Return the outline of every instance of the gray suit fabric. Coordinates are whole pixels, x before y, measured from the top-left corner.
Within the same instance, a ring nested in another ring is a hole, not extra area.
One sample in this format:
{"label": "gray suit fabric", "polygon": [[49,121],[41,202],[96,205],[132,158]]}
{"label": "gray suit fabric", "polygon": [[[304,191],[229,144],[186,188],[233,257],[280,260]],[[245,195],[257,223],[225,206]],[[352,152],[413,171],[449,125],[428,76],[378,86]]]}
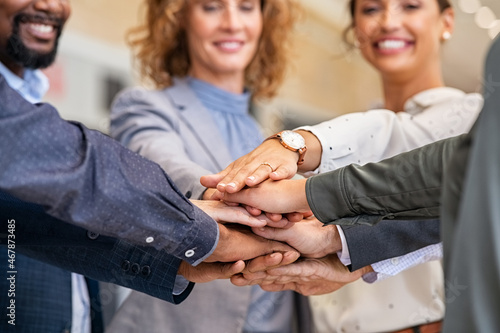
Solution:
{"label": "gray suit fabric", "polygon": [[442,231],[446,285],[446,311],[444,332],[497,332],[500,324],[500,234],[500,156],[498,152],[500,119],[500,38],[496,38],[490,50],[485,67],[484,107],[478,120],[469,133],[429,145],[375,164],[368,164],[362,167],[353,165],[309,179],[306,185],[308,201],[316,216],[323,222],[348,225],[361,224],[373,225],[383,219],[405,218],[416,219],[442,217]]}

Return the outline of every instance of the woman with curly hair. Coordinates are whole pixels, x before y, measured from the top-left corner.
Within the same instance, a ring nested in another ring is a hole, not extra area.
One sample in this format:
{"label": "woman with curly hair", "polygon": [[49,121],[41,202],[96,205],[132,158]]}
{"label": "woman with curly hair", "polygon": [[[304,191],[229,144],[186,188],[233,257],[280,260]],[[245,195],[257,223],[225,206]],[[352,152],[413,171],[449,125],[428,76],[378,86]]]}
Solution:
{"label": "woman with curly hair", "polygon": [[[111,135],[132,150],[160,164],[185,196],[198,199],[210,197],[210,193],[199,182],[200,176],[220,171],[233,160],[249,152],[264,139],[256,122],[249,113],[252,100],[274,96],[284,77],[290,36],[296,14],[293,0],[146,0],[146,22],[130,33],[129,41],[139,65],[141,77],[154,85],[155,89],[137,88],[127,89],[118,96],[112,108]],[[172,305],[134,291],[125,301],[111,323],[108,331],[125,332],[291,332],[294,307],[294,294],[290,292],[276,293],[263,292],[258,286],[246,288],[235,287],[227,280],[197,286],[181,305]],[[179,289],[192,287],[180,280]],[[147,272],[139,271],[140,278],[147,278]]]}

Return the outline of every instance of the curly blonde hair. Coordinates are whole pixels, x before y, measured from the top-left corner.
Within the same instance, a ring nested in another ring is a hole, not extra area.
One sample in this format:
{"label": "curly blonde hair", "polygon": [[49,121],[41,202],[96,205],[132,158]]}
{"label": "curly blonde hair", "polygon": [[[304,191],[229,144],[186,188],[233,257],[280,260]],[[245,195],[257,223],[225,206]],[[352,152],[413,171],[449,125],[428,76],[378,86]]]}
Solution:
{"label": "curly blonde hair", "polygon": [[[128,33],[127,38],[136,60],[141,78],[152,83],[158,88],[164,88],[172,85],[172,76],[182,77],[187,75],[190,67],[190,62],[185,31],[181,25],[189,0],[145,0],[145,22]],[[275,95],[284,78],[290,46],[290,38],[293,26],[297,16],[298,8],[294,0],[262,0],[261,4],[263,20],[263,28],[257,51],[255,56],[245,71],[245,87],[251,91],[253,98],[269,98]]]}

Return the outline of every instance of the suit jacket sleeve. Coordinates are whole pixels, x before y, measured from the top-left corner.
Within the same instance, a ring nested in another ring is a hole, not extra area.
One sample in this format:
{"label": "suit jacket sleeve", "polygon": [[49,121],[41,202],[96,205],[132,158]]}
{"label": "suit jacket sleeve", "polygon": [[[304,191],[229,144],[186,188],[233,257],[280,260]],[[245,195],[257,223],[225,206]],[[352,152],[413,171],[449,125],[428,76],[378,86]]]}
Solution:
{"label": "suit jacket sleeve", "polygon": [[359,224],[372,225],[384,219],[393,219],[397,218],[420,219],[439,218],[440,214],[439,209],[441,201],[441,185],[444,171],[449,165],[450,160],[457,148],[470,142],[475,126],[470,133],[444,140],[401,154],[378,163],[370,163],[363,166],[351,165],[326,173],[308,178],[306,185],[306,193],[308,202],[316,217],[322,222],[347,225]]}
{"label": "suit jacket sleeve", "polygon": [[[9,239],[11,244],[15,244],[15,251],[66,270],[76,272],[101,281],[113,283],[142,292],[172,303],[178,303],[185,299],[190,292],[194,284],[190,284],[181,295],[172,295],[179,264],[181,260],[169,254],[165,251],[157,250],[152,247],[138,246],[123,240],[97,234],[59,220],[45,213],[41,206],[21,201],[0,192],[0,243],[6,247]],[[14,226],[13,232],[9,234],[8,225]],[[8,235],[14,235],[16,238],[9,238]]]}
{"label": "suit jacket sleeve", "polygon": [[432,219],[430,220],[417,221],[411,220],[402,220],[392,223],[396,221],[382,221],[374,227],[363,225],[342,226],[345,238],[349,248],[349,253],[351,262],[350,269],[355,270],[380,261],[399,256],[412,252],[426,246],[441,242],[440,233],[440,220]]}
{"label": "suit jacket sleeve", "polygon": [[[90,130],[77,123],[70,123],[61,119],[54,108],[46,104],[33,105],[26,101],[6,84],[4,78],[0,76],[0,132],[2,136],[0,143],[0,189],[22,200],[42,205],[49,214],[59,219],[93,231],[123,239],[139,245],[149,245],[159,249],[164,249],[169,253],[192,264],[196,264],[207,256],[217,242],[218,232],[217,224],[207,215],[195,207],[178,190],[158,165],[145,159],[123,147],[118,143],[99,132]],[[186,250],[194,250],[194,255],[185,257]]]}
{"label": "suit jacket sleeve", "polygon": [[[159,164],[169,175],[181,191],[189,197],[200,199],[206,189],[200,183],[201,176],[213,173],[221,169],[215,161],[208,161],[204,164],[213,164],[218,166],[208,171],[198,163],[194,162],[195,158],[192,154],[205,154],[205,150],[194,149],[190,146],[190,142],[200,142],[201,146],[204,142],[193,136],[195,131],[179,134],[183,125],[180,114],[173,102],[169,100],[165,91],[150,91],[140,88],[133,88],[125,91],[119,95],[113,104],[112,109],[110,132],[111,136],[133,151]],[[198,118],[203,114],[199,111]],[[206,151],[214,148],[207,147]]]}

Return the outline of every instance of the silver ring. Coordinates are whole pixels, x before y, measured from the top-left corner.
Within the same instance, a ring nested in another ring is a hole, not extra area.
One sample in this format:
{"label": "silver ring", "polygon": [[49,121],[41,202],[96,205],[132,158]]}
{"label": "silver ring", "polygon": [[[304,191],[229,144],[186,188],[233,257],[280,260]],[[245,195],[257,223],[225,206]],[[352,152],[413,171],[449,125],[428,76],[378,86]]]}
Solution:
{"label": "silver ring", "polygon": [[266,162],[262,163],[261,164],[261,165],[265,165],[271,168],[271,171],[274,172],[275,171],[273,167],[272,167],[270,163]]}

